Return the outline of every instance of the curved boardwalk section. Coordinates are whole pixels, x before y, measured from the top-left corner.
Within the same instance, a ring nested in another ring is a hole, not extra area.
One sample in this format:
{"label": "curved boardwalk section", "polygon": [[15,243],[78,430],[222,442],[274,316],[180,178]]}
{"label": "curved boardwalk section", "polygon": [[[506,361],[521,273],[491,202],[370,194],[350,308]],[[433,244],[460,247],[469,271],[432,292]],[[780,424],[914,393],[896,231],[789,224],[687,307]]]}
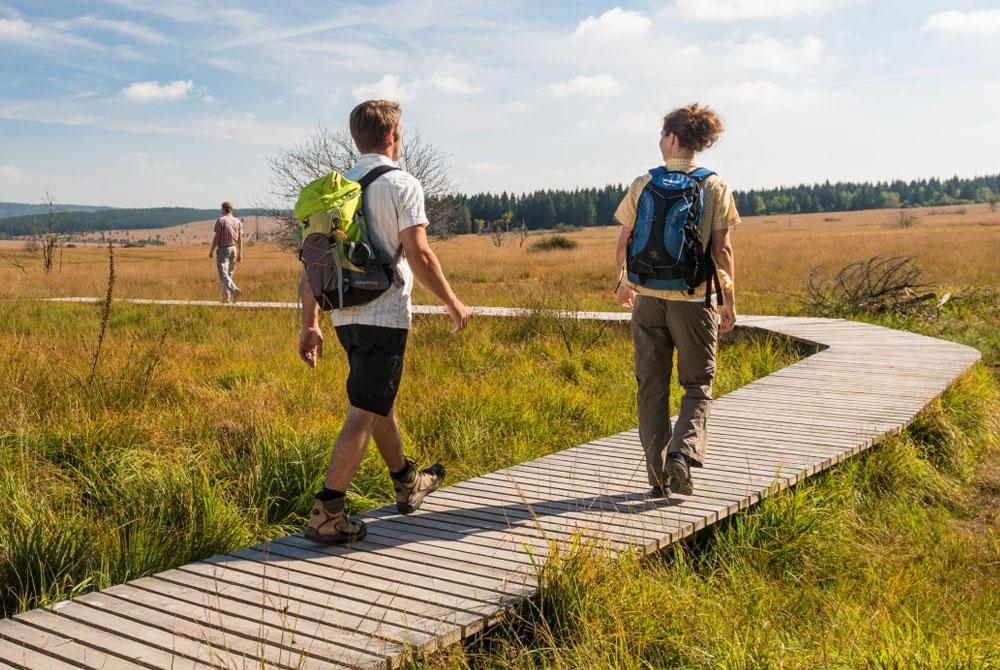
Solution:
{"label": "curved boardwalk section", "polygon": [[[710,422],[710,444],[705,468],[694,471],[696,494],[662,499],[649,497],[637,430],[627,431],[453,485],[429,497],[419,512],[403,518],[389,506],[366,513],[370,533],[365,541],[350,548],[323,548],[294,535],[201,561],[0,621],[0,668],[394,668],[415,650],[425,651],[456,642],[494,621],[505,609],[534,594],[537,562],[551,549],[582,535],[616,553],[625,550],[656,551],[761,499],[765,495],[832,466],[906,426],[921,409],[980,358],[970,347],[862,323],[812,318],[741,317],[741,333],[772,332],[799,340],[818,353],[716,400]],[[580,314],[584,318],[628,319],[628,314]],[[514,314],[516,310],[488,309],[479,314]]]}

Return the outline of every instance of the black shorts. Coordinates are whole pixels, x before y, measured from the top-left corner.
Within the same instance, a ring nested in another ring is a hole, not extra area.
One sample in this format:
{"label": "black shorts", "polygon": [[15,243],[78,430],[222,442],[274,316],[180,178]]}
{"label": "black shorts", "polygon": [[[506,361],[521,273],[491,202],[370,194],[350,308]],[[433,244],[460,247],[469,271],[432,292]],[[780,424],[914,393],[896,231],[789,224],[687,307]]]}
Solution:
{"label": "black shorts", "polygon": [[348,357],[349,373],[346,386],[349,401],[352,406],[383,416],[390,415],[399,387],[403,369],[403,359],[409,330],[354,324],[335,327],[336,334]]}

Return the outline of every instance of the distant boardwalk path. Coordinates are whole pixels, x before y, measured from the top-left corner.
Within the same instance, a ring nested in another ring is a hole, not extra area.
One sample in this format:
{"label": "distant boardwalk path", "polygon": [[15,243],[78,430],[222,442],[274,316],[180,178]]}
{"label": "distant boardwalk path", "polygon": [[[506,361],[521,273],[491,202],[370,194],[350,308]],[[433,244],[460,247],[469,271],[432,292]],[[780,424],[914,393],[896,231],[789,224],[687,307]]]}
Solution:
{"label": "distant boardwalk path", "polygon": [[[450,486],[427,499],[419,513],[404,518],[388,506],[367,513],[368,539],[350,548],[323,548],[294,535],[188,565],[0,621],[0,668],[397,668],[412,650],[430,650],[456,642],[496,620],[505,609],[536,593],[532,557],[545,557],[552,541],[560,545],[580,533],[616,552],[634,548],[648,554],[873,445],[878,439],[901,430],[933,399],[980,358],[979,352],[966,346],[868,324],[832,319],[742,316],[740,333],[771,332],[809,345],[819,352],[718,399],[712,409],[709,453],[705,467],[695,473],[696,495],[649,499],[637,431],[627,431]],[[579,313],[578,318],[629,320],[625,313]],[[502,316],[528,312],[498,308],[473,308],[473,313]],[[234,307],[293,307],[285,303],[241,303]],[[198,302],[154,301],[169,304],[203,304]]]}

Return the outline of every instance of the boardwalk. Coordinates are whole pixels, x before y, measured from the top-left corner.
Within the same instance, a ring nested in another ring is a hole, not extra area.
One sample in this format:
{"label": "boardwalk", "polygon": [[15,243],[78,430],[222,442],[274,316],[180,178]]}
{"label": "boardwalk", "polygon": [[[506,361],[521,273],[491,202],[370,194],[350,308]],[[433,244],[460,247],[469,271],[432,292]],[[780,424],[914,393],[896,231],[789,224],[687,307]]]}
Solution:
{"label": "boardwalk", "polygon": [[[649,498],[637,431],[626,431],[451,486],[428,498],[420,512],[404,518],[388,506],[367,513],[368,539],[352,548],[320,548],[295,535],[188,565],[0,621],[0,668],[272,668],[396,668],[412,650],[432,650],[475,633],[535,591],[534,563],[556,545],[582,534],[615,553],[625,550],[656,551],[759,500],[765,495],[832,466],[906,426],[923,407],[980,358],[979,351],[961,345],[866,324],[828,319],[742,316],[740,332],[766,331],[792,337],[819,352],[717,400],[712,411],[707,466],[694,471],[696,494],[665,499]],[[628,319],[628,314],[579,314],[583,318]],[[478,308],[478,314],[513,314],[512,310]]]}

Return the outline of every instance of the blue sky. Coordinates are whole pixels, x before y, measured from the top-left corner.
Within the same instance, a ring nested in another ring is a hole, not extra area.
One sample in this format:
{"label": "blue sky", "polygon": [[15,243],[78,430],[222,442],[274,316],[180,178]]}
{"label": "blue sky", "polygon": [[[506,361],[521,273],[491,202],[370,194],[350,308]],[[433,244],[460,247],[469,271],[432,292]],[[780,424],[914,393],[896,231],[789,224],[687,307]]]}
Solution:
{"label": "blue sky", "polygon": [[382,2],[232,2],[151,0],[0,2],[0,199],[35,203],[47,191],[62,202],[131,206],[180,205],[214,207],[224,198],[242,204],[268,196],[267,156],[306,138],[320,123],[340,129],[355,102],[370,97],[393,97],[403,104],[405,124],[448,152],[461,191],[516,191],[625,182],[656,163],[659,119],[672,108],[693,100],[716,107],[727,128],[720,143],[701,157],[739,189],[829,180],[858,180],[982,174],[1000,172],[1000,3],[845,0],[662,0],[658,2],[487,2],[479,0]]}

